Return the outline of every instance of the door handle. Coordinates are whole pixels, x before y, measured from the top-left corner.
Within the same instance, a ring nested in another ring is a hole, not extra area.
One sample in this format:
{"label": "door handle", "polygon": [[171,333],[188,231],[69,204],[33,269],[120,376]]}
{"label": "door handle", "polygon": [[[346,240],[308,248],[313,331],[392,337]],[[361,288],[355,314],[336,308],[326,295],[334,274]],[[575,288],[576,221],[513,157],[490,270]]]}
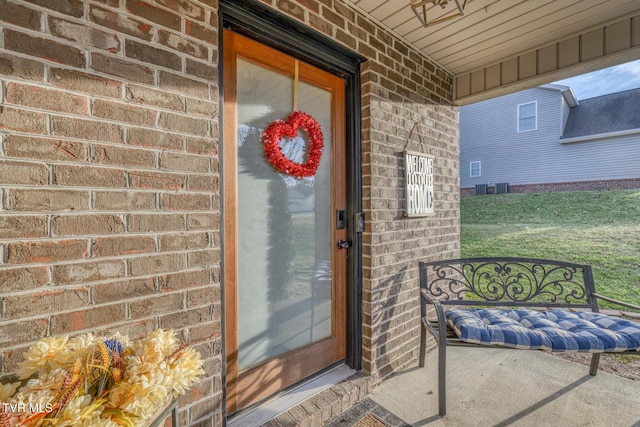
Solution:
{"label": "door handle", "polygon": [[351,242],[343,240],[338,240],[337,243],[338,248],[341,249],[347,249],[351,246]]}

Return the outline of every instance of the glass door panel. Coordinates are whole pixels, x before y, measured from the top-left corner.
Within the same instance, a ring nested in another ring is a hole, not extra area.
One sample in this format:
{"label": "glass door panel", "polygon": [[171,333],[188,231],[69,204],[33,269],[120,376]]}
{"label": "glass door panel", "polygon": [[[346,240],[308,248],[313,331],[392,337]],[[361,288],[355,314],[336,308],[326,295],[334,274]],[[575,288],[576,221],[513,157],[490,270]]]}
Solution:
{"label": "glass door panel", "polygon": [[[331,334],[331,201],[331,93],[303,82],[299,83],[299,107],[318,121],[324,133],[324,149],[316,176],[300,179],[278,172],[265,158],[261,142],[264,129],[273,121],[286,118],[293,108],[294,79],[239,58],[237,65],[238,92],[237,107],[238,134],[237,138],[238,178],[238,346],[239,369],[243,370],[295,349],[327,337]],[[280,145],[286,157],[300,163],[305,162],[309,144],[306,133],[302,131],[295,138],[282,140]]]}

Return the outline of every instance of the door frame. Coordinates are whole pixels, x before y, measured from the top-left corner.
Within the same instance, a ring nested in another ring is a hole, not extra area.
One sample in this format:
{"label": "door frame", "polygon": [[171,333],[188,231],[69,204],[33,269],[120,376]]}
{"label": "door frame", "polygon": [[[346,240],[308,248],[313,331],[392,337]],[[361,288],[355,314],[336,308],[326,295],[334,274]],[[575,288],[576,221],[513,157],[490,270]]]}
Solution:
{"label": "door frame", "polygon": [[[223,60],[223,27],[277,49],[319,68],[339,76],[345,80],[345,130],[347,181],[346,185],[347,201],[346,211],[348,224],[347,231],[347,239],[352,243],[351,252],[347,258],[347,287],[346,364],[356,370],[361,370],[362,348],[362,307],[362,228],[358,224],[358,219],[362,218],[361,163],[361,120],[360,65],[366,58],[339,44],[333,40],[274,10],[254,0],[244,0],[240,2],[232,0],[220,0],[218,15],[219,19],[218,44],[219,51],[220,131],[219,158],[224,158],[224,143],[222,130],[224,123]],[[225,304],[222,304],[222,359],[226,362],[225,333]],[[222,367],[223,403],[227,399],[225,362]],[[226,297],[224,279],[221,288],[221,298],[224,303]],[[221,206],[221,225],[225,222],[224,206]],[[220,178],[224,176],[224,162],[220,162]],[[222,404],[223,418],[226,419],[226,403]],[[223,246],[222,251],[223,260],[225,255]],[[224,270],[220,276],[224,278]]]}

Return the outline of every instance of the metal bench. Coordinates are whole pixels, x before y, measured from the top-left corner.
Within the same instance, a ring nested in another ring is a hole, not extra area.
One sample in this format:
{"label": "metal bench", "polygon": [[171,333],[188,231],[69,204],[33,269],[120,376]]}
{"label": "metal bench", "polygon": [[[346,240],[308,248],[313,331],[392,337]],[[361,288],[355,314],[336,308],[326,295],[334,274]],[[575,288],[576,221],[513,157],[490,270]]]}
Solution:
{"label": "metal bench", "polygon": [[[557,261],[527,258],[466,258],[419,263],[421,304],[421,316],[420,367],[424,366],[428,332],[435,338],[438,346],[438,381],[439,415],[446,415],[446,346],[491,347],[541,349],[552,351],[584,351],[592,353],[589,375],[596,375],[601,354],[611,352],[640,356],[639,349],[624,349],[607,347],[606,343],[601,347],[576,349],[576,342],[563,342],[565,332],[554,334],[553,323],[545,317],[587,317],[575,320],[591,325],[591,318],[603,319],[609,323],[628,325],[622,332],[602,332],[605,341],[611,335],[615,335],[625,342],[638,342],[638,335],[634,329],[640,325],[623,319],[599,314],[599,300],[606,301],[629,309],[640,310],[637,306],[606,297],[596,293],[591,266]],[[527,329],[520,324],[511,331],[502,332],[502,322],[491,323],[492,316],[508,322],[526,320]],[[524,343],[506,343],[508,335],[517,335],[525,329],[525,334],[532,334],[522,338]],[[538,317],[542,317],[540,323],[544,328],[538,329],[536,322]],[[551,332],[550,339],[542,331]],[[487,322],[489,326],[486,331],[482,329]],[[499,342],[484,342],[492,338]],[[626,330],[634,333],[625,336]],[[592,341],[602,344],[597,338]],[[589,341],[593,335],[587,335]]]}

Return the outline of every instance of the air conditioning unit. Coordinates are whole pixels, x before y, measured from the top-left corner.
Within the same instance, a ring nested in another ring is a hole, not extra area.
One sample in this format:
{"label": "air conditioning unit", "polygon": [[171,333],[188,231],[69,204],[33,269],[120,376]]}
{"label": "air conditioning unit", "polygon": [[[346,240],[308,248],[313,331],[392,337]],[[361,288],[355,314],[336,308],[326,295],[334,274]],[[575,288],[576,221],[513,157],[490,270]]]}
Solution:
{"label": "air conditioning unit", "polygon": [[509,184],[507,183],[496,183],[495,186],[495,193],[497,194],[508,193],[508,188]]}
{"label": "air conditioning unit", "polygon": [[476,184],[475,187],[475,194],[478,195],[486,195],[488,192],[488,184]]}

